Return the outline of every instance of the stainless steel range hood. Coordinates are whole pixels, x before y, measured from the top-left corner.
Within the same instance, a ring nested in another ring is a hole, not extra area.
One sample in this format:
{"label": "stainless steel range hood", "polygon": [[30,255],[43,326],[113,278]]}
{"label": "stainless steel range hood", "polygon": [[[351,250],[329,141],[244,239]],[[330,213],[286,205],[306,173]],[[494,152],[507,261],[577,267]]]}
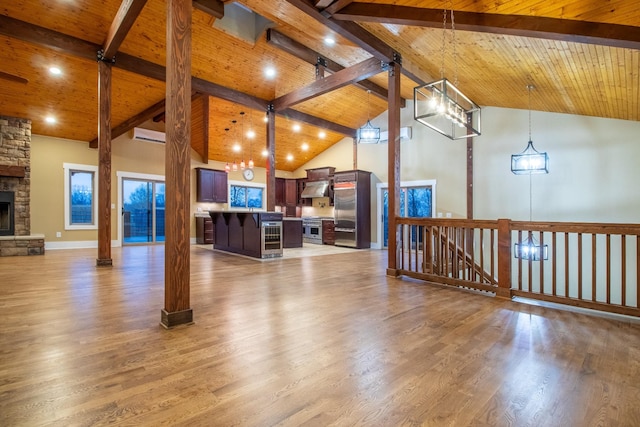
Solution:
{"label": "stainless steel range hood", "polygon": [[329,182],[325,180],[326,181],[315,181],[307,182],[303,191],[300,197],[303,198],[309,198],[328,197],[328,192]]}

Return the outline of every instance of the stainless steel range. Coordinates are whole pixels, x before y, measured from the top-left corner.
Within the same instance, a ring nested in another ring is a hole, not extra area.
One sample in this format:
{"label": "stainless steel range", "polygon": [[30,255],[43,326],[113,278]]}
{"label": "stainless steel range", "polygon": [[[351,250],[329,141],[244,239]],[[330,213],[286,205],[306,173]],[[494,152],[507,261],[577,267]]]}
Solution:
{"label": "stainless steel range", "polygon": [[303,233],[303,242],[308,243],[318,244],[322,244],[322,219],[318,217],[302,217]]}

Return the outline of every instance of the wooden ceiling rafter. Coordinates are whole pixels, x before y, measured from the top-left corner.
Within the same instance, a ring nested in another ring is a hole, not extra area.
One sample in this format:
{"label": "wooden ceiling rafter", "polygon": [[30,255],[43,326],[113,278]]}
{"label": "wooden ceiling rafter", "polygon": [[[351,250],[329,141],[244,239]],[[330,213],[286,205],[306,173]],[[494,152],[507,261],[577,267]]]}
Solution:
{"label": "wooden ceiling rafter", "polygon": [[[640,50],[640,27],[624,25],[535,16],[512,15],[455,11],[455,25],[458,30],[508,35],[597,45]],[[368,22],[435,28],[442,28],[442,9],[432,9],[386,4],[354,2],[331,15],[332,19],[345,21]]]}
{"label": "wooden ceiling rafter", "polygon": [[[333,73],[340,71],[345,68],[341,65],[308,47],[273,29],[268,29],[266,39],[268,44],[272,45],[312,65],[317,65],[321,60],[325,69]],[[355,86],[367,91],[385,101],[388,99],[388,90],[369,80],[363,80],[354,83]],[[406,100],[402,97],[401,102],[403,109],[406,104]]]}
{"label": "wooden ceiling rafter", "polygon": [[[356,23],[348,21],[341,21],[335,20],[326,16],[307,0],[285,0],[289,3],[327,27],[354,43],[375,57],[379,58],[382,61],[389,63],[398,61],[402,56],[386,43]],[[404,63],[400,72],[421,86],[432,79],[412,64]]]}
{"label": "wooden ceiling rafter", "polygon": [[103,45],[102,54],[103,58],[113,58],[137,18],[148,0],[123,0],[117,13],[111,25]]}
{"label": "wooden ceiling rafter", "polygon": [[[34,44],[46,47],[55,51],[95,61],[96,57],[96,52],[100,49],[99,45],[42,27],[2,15],[0,15],[0,34]],[[197,92],[230,101],[247,107],[266,111],[269,101],[192,76],[192,89]],[[114,67],[161,81],[165,81],[165,67],[118,51]],[[324,119],[306,114],[298,114],[300,120],[315,126],[323,127],[350,136],[354,130]],[[285,110],[277,114],[286,114],[292,110]],[[135,120],[135,116],[122,124]],[[115,135],[112,130],[112,138],[120,135]],[[153,110],[153,105],[148,110]]]}
{"label": "wooden ceiling rafter", "polygon": [[[135,127],[151,119],[160,114],[163,114],[165,110],[165,98],[141,112],[119,124],[111,129],[111,138],[114,139],[124,134]],[[95,138],[89,142],[90,148],[98,148],[98,139]]]}
{"label": "wooden ceiling rafter", "polygon": [[224,16],[224,3],[219,0],[193,0],[193,7],[210,15],[218,19],[222,19]]}
{"label": "wooden ceiling rafter", "polygon": [[326,16],[331,16],[353,2],[353,0],[338,0],[323,10],[323,14]]}
{"label": "wooden ceiling rafter", "polygon": [[373,57],[321,79],[315,81],[303,87],[281,96],[277,98],[273,101],[273,105],[276,111],[285,109],[297,104],[327,93],[358,81],[366,79],[383,71],[383,63],[377,58]]}

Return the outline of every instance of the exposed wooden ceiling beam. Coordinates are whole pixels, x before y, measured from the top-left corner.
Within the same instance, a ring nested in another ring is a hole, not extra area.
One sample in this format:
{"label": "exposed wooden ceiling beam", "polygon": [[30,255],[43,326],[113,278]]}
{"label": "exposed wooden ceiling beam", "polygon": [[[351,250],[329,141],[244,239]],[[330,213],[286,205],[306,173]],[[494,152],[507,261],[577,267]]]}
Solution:
{"label": "exposed wooden ceiling beam", "polygon": [[287,0],[287,2],[296,7],[329,28],[363,48],[376,57],[386,62],[393,62],[395,51],[384,42],[365,30],[357,24],[349,22],[341,22],[332,20],[323,15],[309,0]]}
{"label": "exposed wooden ceiling beam", "polygon": [[[342,21],[331,19],[323,13],[318,10],[307,0],[286,0],[287,2],[296,7],[332,30],[351,41],[374,56],[385,62],[392,62],[397,61],[398,53],[393,50],[390,46],[354,22]],[[421,85],[433,80],[432,78],[412,64],[404,63],[401,69],[401,73]]]}
{"label": "exposed wooden ceiling beam", "polygon": [[[96,60],[96,52],[100,49],[99,45],[70,36],[6,16],[0,14],[0,34],[37,45],[46,47],[56,51],[94,61]],[[192,79],[192,90],[234,102],[250,108],[261,108],[265,111],[269,101],[265,100],[197,78]],[[124,53],[118,53],[116,62],[113,66],[138,74],[161,81],[165,81],[165,67]],[[340,125],[320,118],[306,115],[306,120],[300,120],[309,124],[322,123],[321,127],[329,129],[344,128]],[[344,135],[350,135],[351,128],[346,128]]]}
{"label": "exposed wooden ceiling beam", "polygon": [[[133,128],[151,119],[161,113],[165,112],[165,100],[163,99],[136,115],[126,120],[111,130],[111,138],[114,139],[124,134]],[[96,138],[89,142],[90,148],[98,148],[98,139]]]}
{"label": "exposed wooden ceiling beam", "polygon": [[275,113],[289,119],[302,122],[324,129],[342,134],[349,137],[355,137],[357,134],[357,129],[351,128],[321,119],[299,111],[291,109],[286,109]]}
{"label": "exposed wooden ceiling beam", "polygon": [[106,58],[112,58],[117,51],[148,0],[123,0],[109,30],[103,46],[103,56]]}
{"label": "exposed wooden ceiling beam", "polygon": [[326,16],[330,16],[342,9],[353,2],[353,0],[337,0],[332,4],[328,7],[323,10],[323,14]]}
{"label": "exposed wooden ceiling beam", "polygon": [[315,97],[319,96],[361,80],[366,79],[383,71],[382,64],[378,58],[373,57],[335,73],[327,77],[315,81],[303,87],[277,98],[273,101],[273,105],[276,111],[282,110]]}
{"label": "exposed wooden ceiling beam", "polygon": [[[470,12],[455,11],[455,27],[460,30],[501,34],[599,45],[632,49],[640,49],[640,27],[623,25],[533,16],[491,14]],[[352,3],[333,15],[333,19],[339,20],[384,23],[438,28],[442,28],[442,9],[430,9],[402,6],[366,3]]]}
{"label": "exposed wooden ceiling beam", "polygon": [[219,0],[193,0],[193,7],[206,13],[218,19],[222,19],[224,16],[224,3]]}
{"label": "exposed wooden ceiling beam", "polygon": [[319,9],[323,9],[329,6],[334,0],[315,0],[314,3],[315,3],[315,7]]}
{"label": "exposed wooden ceiling beam", "polygon": [[[325,68],[333,73],[340,71],[345,68],[341,65],[317,52],[312,49],[307,47],[274,29],[267,29],[267,43],[276,47],[310,64],[316,65],[321,58]],[[370,91],[374,95],[382,99],[387,100],[388,94],[388,90],[368,80],[363,80],[353,84],[364,90]],[[401,102],[403,108],[407,105],[404,98]]]}

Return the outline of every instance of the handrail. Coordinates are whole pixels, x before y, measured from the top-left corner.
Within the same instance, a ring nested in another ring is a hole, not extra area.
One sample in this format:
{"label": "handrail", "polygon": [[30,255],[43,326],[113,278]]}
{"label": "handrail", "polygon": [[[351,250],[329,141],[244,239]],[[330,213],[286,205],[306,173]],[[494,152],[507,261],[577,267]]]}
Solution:
{"label": "handrail", "polygon": [[[539,222],[513,221],[508,219],[492,220],[478,220],[443,218],[419,218],[397,217],[396,223],[400,230],[397,255],[398,275],[404,275],[431,282],[481,290],[506,298],[518,296],[631,315],[640,317],[640,224]],[[513,244],[531,233],[540,244],[548,246],[549,259],[540,261],[526,260],[513,257]]]}

